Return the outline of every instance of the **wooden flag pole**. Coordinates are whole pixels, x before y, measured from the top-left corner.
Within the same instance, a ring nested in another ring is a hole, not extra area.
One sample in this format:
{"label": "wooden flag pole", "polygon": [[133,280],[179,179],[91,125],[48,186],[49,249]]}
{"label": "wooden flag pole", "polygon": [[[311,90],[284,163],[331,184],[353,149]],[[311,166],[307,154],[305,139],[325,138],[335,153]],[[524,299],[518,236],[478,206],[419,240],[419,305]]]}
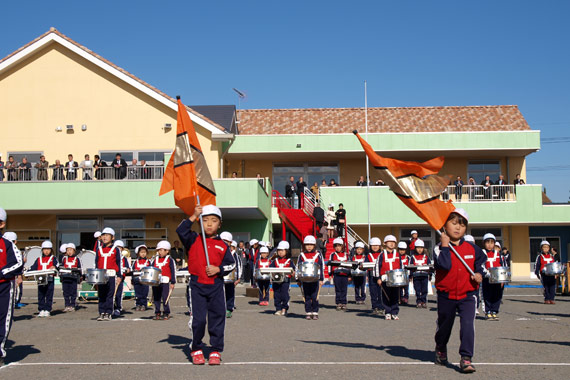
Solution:
{"label": "wooden flag pole", "polygon": [[[199,217],[202,235],[202,237],[204,248],[207,266],[210,266],[210,264],[208,252],[206,239],[205,232],[203,226],[202,214],[200,213]],[[197,205],[200,205],[200,199],[198,194],[196,194],[197,201]]]}
{"label": "wooden flag pole", "polygon": [[[474,272],[459,254],[451,244],[449,247],[451,250],[465,267],[472,276],[476,276]],[[440,232],[442,231],[436,230],[437,232],[440,236],[441,238],[442,233]]]}

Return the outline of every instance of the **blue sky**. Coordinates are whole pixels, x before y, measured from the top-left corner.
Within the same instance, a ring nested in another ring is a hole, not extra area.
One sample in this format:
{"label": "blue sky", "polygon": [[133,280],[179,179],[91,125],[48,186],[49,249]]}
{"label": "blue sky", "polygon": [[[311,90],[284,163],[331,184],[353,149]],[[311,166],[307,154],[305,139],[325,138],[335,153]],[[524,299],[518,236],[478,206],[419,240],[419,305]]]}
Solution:
{"label": "blue sky", "polygon": [[[363,80],[368,82],[369,106],[421,106],[517,104],[533,129],[540,129],[546,139],[570,137],[570,2],[566,1],[330,1],[143,1],[22,1],[3,4],[3,21],[0,25],[0,56],[4,56],[53,27],[170,95],[180,94],[186,104],[234,104],[238,101],[232,87],[245,91],[248,97],[241,107],[258,108],[357,107],[363,105]],[[529,156],[527,183],[543,183],[550,197],[556,202],[567,202],[570,195],[570,138],[566,142],[544,143],[540,152]]]}

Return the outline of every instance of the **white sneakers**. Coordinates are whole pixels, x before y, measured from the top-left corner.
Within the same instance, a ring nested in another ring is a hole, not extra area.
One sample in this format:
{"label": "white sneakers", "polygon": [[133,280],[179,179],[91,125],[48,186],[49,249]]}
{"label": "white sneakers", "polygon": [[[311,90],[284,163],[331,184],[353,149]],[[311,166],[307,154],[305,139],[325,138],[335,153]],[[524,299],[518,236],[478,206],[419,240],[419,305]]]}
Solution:
{"label": "white sneakers", "polygon": [[50,317],[51,315],[51,313],[49,311],[45,310],[42,311],[41,310],[37,316],[38,317]]}

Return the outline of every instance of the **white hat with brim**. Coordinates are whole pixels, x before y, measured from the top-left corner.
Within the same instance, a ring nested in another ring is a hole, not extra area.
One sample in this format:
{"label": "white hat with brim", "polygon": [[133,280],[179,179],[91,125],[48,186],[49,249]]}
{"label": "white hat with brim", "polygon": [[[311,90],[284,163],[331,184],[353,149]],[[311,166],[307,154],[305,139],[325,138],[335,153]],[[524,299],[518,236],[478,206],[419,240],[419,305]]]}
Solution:
{"label": "white hat with brim", "polygon": [[304,237],[303,244],[316,244],[316,240],[314,236],[312,235],[308,235]]}
{"label": "white hat with brim", "polygon": [[412,230],[410,234],[413,235],[414,234],[418,234],[418,231],[416,230]]}
{"label": "white hat with brim", "polygon": [[117,240],[114,242],[114,246],[124,248],[125,246],[124,242],[121,240]]}
{"label": "white hat with brim", "polygon": [[217,206],[213,205],[209,204],[211,205],[207,205],[203,206],[202,211],[202,217],[208,216],[210,215],[214,215],[222,219],[222,215],[221,211]]}
{"label": "white hat with brim", "polygon": [[7,215],[6,211],[2,208],[0,208],[0,221],[6,221],[7,219]]}
{"label": "white hat with brim", "polygon": [[407,244],[404,242],[399,242],[398,245],[398,249],[407,249]]}
{"label": "white hat with brim", "polygon": [[220,234],[220,238],[225,241],[230,241],[230,243],[233,239],[233,237],[231,233],[227,231],[225,231]]}
{"label": "white hat with brim", "polygon": [[2,237],[12,242],[17,241],[17,234],[15,232],[11,232],[7,231],[9,232],[5,232]]}
{"label": "white hat with brim", "polygon": [[469,216],[467,212],[462,208],[457,208],[453,210],[452,213],[455,213],[461,216],[467,221],[469,221]]}
{"label": "white hat with brim", "polygon": [[101,235],[102,234],[101,231],[96,231],[94,234],[94,238],[99,238]]}
{"label": "white hat with brim", "polygon": [[501,248],[501,246],[500,242],[496,241],[495,244],[495,246]]}
{"label": "white hat with brim", "polygon": [[167,241],[163,240],[158,243],[156,247],[157,250],[160,249],[170,250],[171,248],[171,244]]}
{"label": "white hat with brim", "polygon": [[545,245],[551,246],[550,245],[550,243],[548,241],[544,240],[542,241],[541,241],[540,245],[541,247]]}
{"label": "white hat with brim", "polygon": [[105,227],[101,233],[102,234],[108,234],[114,236],[115,236],[115,232],[114,229],[110,228],[111,227],[106,227],[106,229]]}
{"label": "white hat with brim", "polygon": [[138,254],[140,250],[140,249],[145,248],[148,252],[148,247],[145,245],[144,244],[137,246],[135,249],[135,253]]}
{"label": "white hat with brim", "polygon": [[263,253],[269,253],[269,249],[267,247],[263,246],[260,249],[260,254]]}
{"label": "white hat with brim", "polygon": [[71,248],[75,250],[76,250],[76,247],[74,243],[68,243],[67,245],[66,243],[66,248]]}
{"label": "white hat with brim", "polygon": [[67,249],[67,244],[63,244],[60,246],[60,250],[59,248],[60,253],[65,253]]}
{"label": "white hat with brim", "polygon": [[41,248],[44,249],[44,248],[47,249],[53,249],[53,245],[51,241],[45,241],[43,242],[42,243]]}
{"label": "white hat with brim", "polygon": [[277,249],[280,250],[287,250],[291,247],[290,246],[289,242],[285,241],[280,241],[278,244]]}
{"label": "white hat with brim", "polygon": [[230,244],[230,246],[234,247],[238,247],[236,246],[238,245],[236,241],[232,240]]}
{"label": "white hat with brim", "polygon": [[415,246],[416,247],[425,247],[425,244],[423,240],[419,239],[417,241],[416,239]]}
{"label": "white hat with brim", "polygon": [[338,237],[333,240],[333,245],[344,245],[344,242],[342,238]]}
{"label": "white hat with brim", "polygon": [[494,234],[490,233],[486,233],[483,238],[483,242],[484,241],[491,239],[494,241],[496,241],[496,238]]}
{"label": "white hat with brim", "polygon": [[365,246],[363,242],[359,241],[355,243],[355,248],[365,248]]}
{"label": "white hat with brim", "polygon": [[258,240],[256,239],[251,239],[249,243],[250,245],[251,246],[252,246],[258,243]]}
{"label": "white hat with brim", "polygon": [[382,245],[381,240],[377,237],[372,237],[369,242],[370,246],[380,246]]}
{"label": "white hat with brim", "polygon": [[395,236],[393,235],[386,235],[384,239],[384,243],[392,241],[393,242],[397,242],[397,240]]}
{"label": "white hat with brim", "polygon": [[466,234],[465,236],[464,234],[464,239],[465,241],[475,243],[475,240],[473,236],[471,235]]}

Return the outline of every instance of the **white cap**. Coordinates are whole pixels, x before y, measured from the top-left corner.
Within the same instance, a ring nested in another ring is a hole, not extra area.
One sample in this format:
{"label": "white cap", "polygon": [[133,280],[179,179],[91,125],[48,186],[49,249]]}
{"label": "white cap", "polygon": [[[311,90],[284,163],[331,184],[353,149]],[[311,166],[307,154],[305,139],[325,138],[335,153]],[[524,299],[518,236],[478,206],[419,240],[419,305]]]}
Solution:
{"label": "white cap", "polygon": [[412,230],[410,234],[413,235],[414,234],[418,234],[417,230]]}
{"label": "white cap", "polygon": [[363,242],[359,241],[357,242],[356,242],[354,247],[357,248],[365,248],[365,246]]}
{"label": "white cap", "polygon": [[41,247],[42,249],[46,248],[53,249],[53,245],[51,241],[47,240],[43,242],[42,243]]}
{"label": "white cap", "polygon": [[114,242],[114,246],[119,247],[120,247],[124,248],[125,246],[124,242],[121,240],[117,240]]}
{"label": "white cap", "polygon": [[259,251],[261,255],[261,253],[269,253],[269,249],[267,247],[263,246],[262,246]]}
{"label": "white cap", "polygon": [[398,245],[398,249],[407,249],[407,244],[404,242],[399,242]]}
{"label": "white cap", "polygon": [[267,247],[267,243],[263,241],[259,241],[259,245],[263,247]]}
{"label": "white cap", "polygon": [[285,241],[280,241],[278,244],[277,249],[280,250],[287,250],[291,247],[290,246],[289,242]]}
{"label": "white cap", "polygon": [[137,246],[135,249],[135,253],[138,254],[140,249],[143,248],[147,249],[148,252],[148,247],[145,245],[144,244]]}
{"label": "white cap", "polygon": [[234,240],[232,240],[230,246],[235,247],[237,247],[237,242]]}
{"label": "white cap", "polygon": [[417,239],[415,243],[415,247],[425,247],[425,244],[423,240],[419,239]]}
{"label": "white cap", "polygon": [[163,240],[159,242],[156,247],[157,250],[160,249],[170,250],[171,249],[171,245],[168,241],[164,240]]}
{"label": "white cap", "polygon": [[462,208],[457,208],[451,213],[455,213],[461,216],[466,220],[469,221],[469,216],[467,212]]}
{"label": "white cap", "polygon": [[60,253],[65,253],[67,248],[67,243],[66,245],[65,243],[61,245],[59,249]]}
{"label": "white cap", "polygon": [[343,245],[344,243],[343,239],[339,237],[338,237],[333,240],[333,245],[337,245],[338,244]]}
{"label": "white cap", "polygon": [[495,242],[495,246],[499,246],[497,247],[501,248],[501,244],[497,241]]}
{"label": "white cap", "polygon": [[483,238],[484,242],[485,241],[489,239],[493,239],[492,240],[496,241],[496,238],[494,234],[490,233],[486,233]]}
{"label": "white cap", "polygon": [[2,237],[12,242],[16,241],[17,239],[17,234],[14,232],[5,232]]}
{"label": "white cap", "polygon": [[229,241],[231,242],[233,239],[232,233],[225,231],[220,234],[220,237],[222,240]]}
{"label": "white cap", "polygon": [[543,247],[541,246],[546,245],[550,246],[550,243],[548,241],[544,240],[542,242],[541,240],[540,246]]}
{"label": "white cap", "polygon": [[7,219],[7,215],[6,211],[2,208],[0,208],[0,221],[6,221]]}
{"label": "white cap", "polygon": [[249,246],[253,246],[253,245],[258,243],[260,242],[256,239],[251,239],[249,243],[251,245]]}
{"label": "white cap", "polygon": [[101,233],[102,234],[109,234],[113,236],[115,235],[115,233],[114,229],[107,227],[106,228],[105,227]]}
{"label": "white cap", "polygon": [[382,245],[381,240],[377,237],[372,237],[369,242],[370,246],[380,246]]}
{"label": "white cap", "polygon": [[464,240],[470,242],[475,243],[475,240],[473,236],[471,235],[466,234],[465,236],[464,234]]}
{"label": "white cap", "polygon": [[334,203],[330,203],[329,206],[329,208],[332,207],[334,208],[335,207]]}
{"label": "white cap", "polygon": [[308,235],[304,237],[303,244],[316,244],[316,240],[314,236],[310,235]]}
{"label": "white cap", "polygon": [[222,214],[220,210],[217,206],[213,205],[209,204],[211,205],[207,205],[203,206],[202,211],[202,216],[215,215],[222,219]]}
{"label": "white cap", "polygon": [[67,244],[66,245],[66,249],[69,248],[74,248],[72,249],[76,250],[76,247],[74,243],[69,243]]}
{"label": "white cap", "polygon": [[384,239],[384,243],[391,241],[393,242],[397,242],[397,240],[395,236],[393,235],[386,235]]}
{"label": "white cap", "polygon": [[101,231],[96,231],[94,234],[94,238],[99,238],[101,235],[102,234]]}

